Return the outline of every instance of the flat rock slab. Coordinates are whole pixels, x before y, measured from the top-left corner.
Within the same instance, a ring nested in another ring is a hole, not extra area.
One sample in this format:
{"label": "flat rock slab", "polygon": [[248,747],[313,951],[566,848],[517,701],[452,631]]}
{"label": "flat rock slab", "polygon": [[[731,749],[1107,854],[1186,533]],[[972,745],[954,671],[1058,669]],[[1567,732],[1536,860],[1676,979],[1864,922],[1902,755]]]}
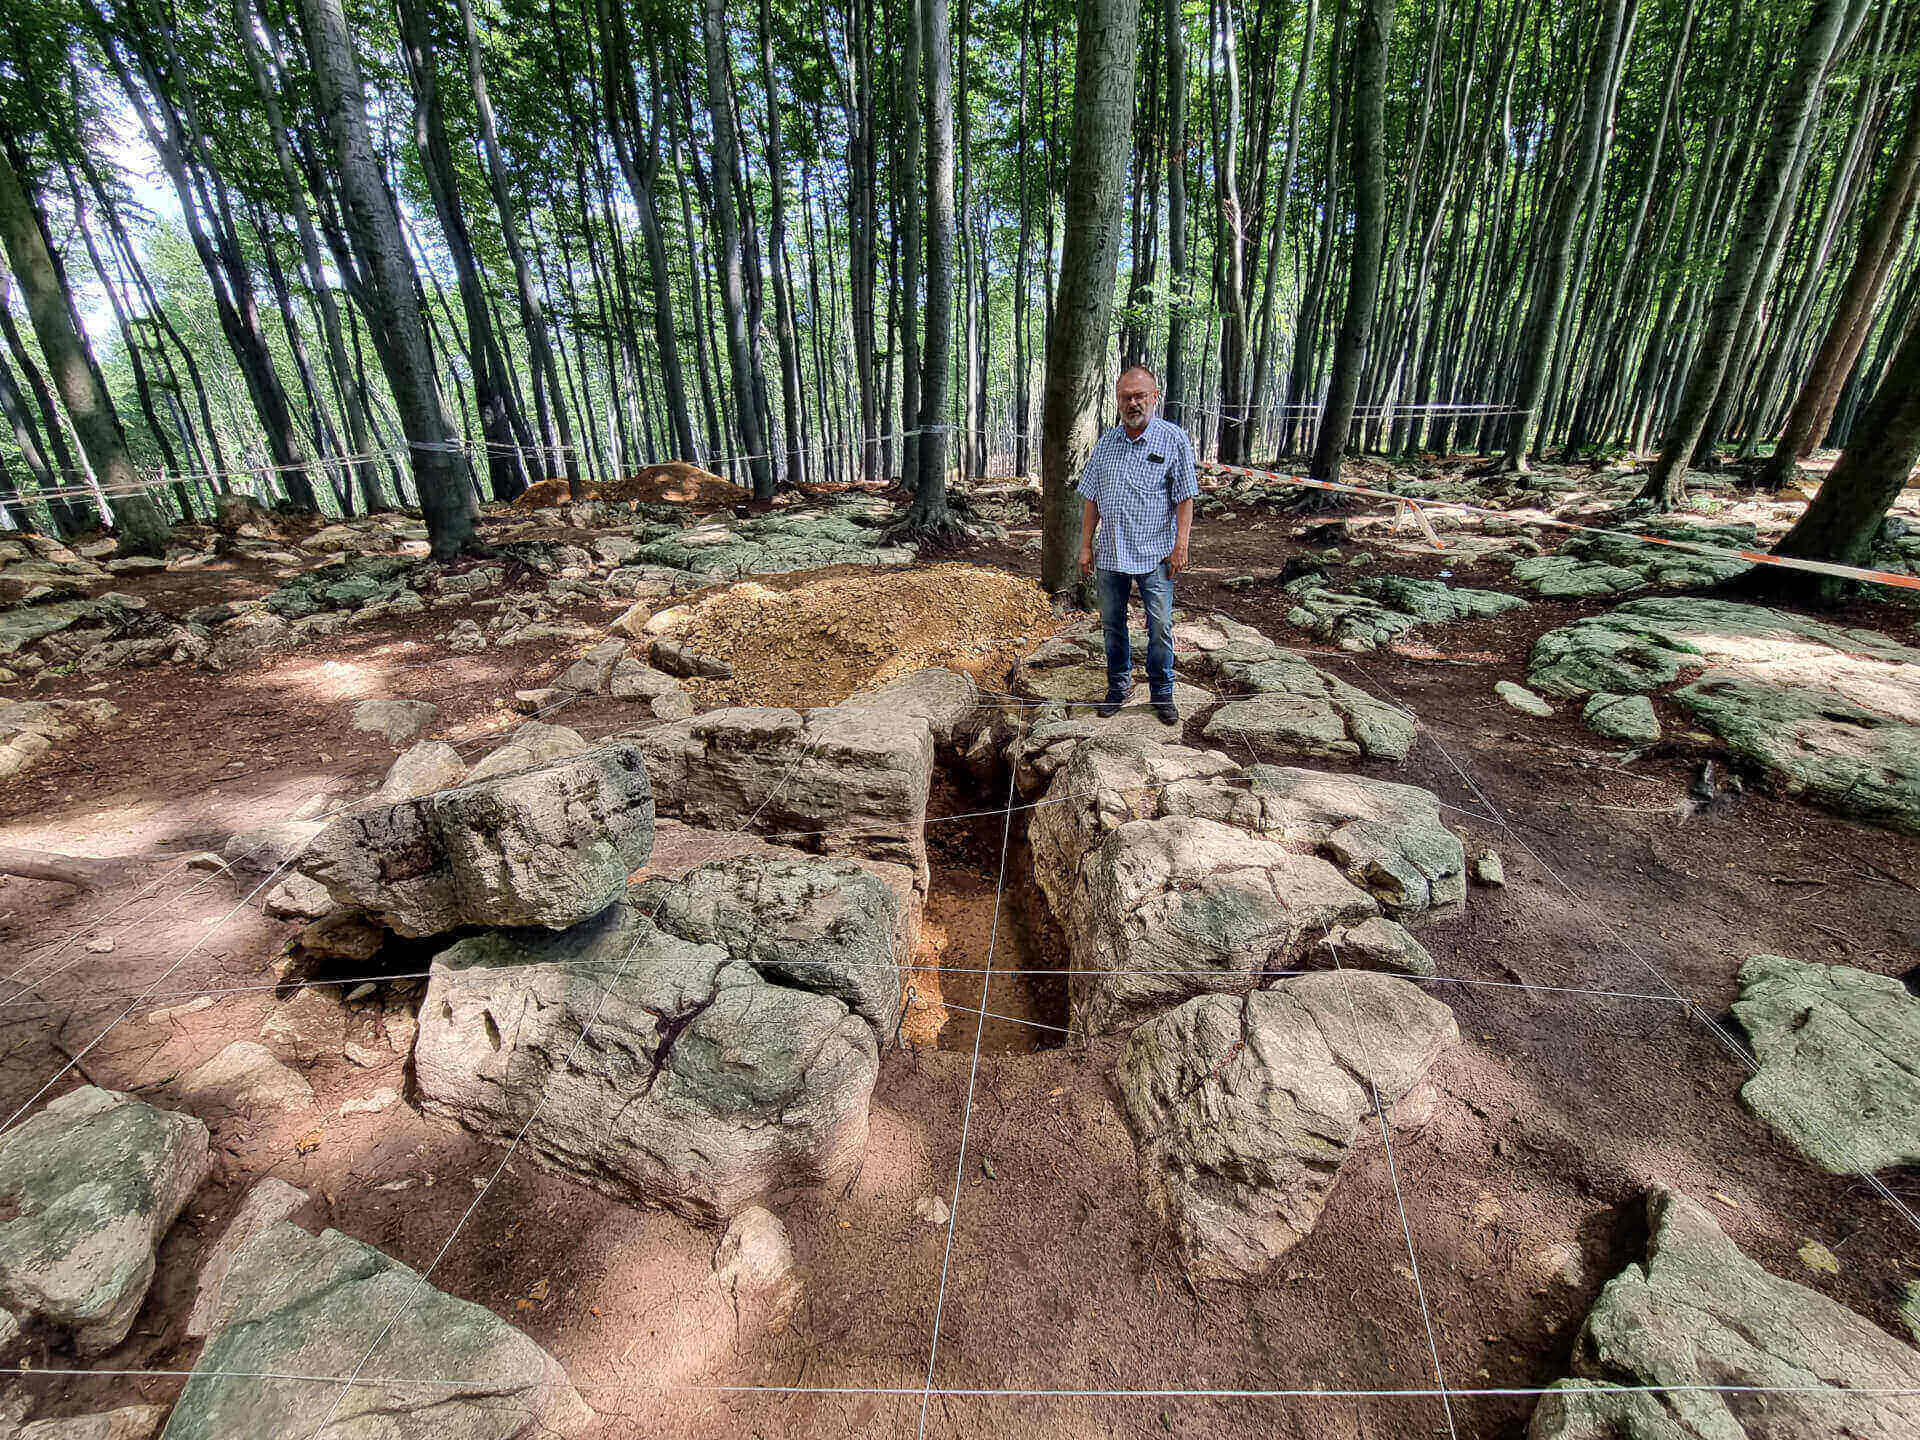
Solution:
{"label": "flat rock slab", "polygon": [[177,1086],[181,1102],[197,1109],[217,1109],[243,1113],[259,1111],[292,1112],[311,1107],[314,1097],[310,1083],[302,1076],[282,1063],[263,1045],[249,1041],[234,1041],[186,1074]]}
{"label": "flat rock slab", "polygon": [[1301,853],[1318,853],[1370,894],[1388,915],[1403,920],[1463,902],[1466,893],[1464,845],[1442,821],[1437,796],[1419,787],[1338,772],[1266,765],[1238,766],[1226,754],[1110,736],[1076,748],[1055,777],[1047,803],[1035,810],[1030,831],[1036,878],[1058,909],[1091,849],[1112,829],[1128,820],[1186,816],[1226,823]]}
{"label": "flat rock slab", "polygon": [[32,1422],[13,1432],[11,1440],[149,1440],[159,1432],[169,1413],[165,1405],[133,1405],[106,1412]]}
{"label": "flat rock slab", "polygon": [[[804,858],[775,862],[731,861],[636,886],[632,898],[570,932],[498,931],[465,940],[434,958],[413,1061],[422,1106],[493,1139],[519,1135],[539,1160],[618,1196],[661,1204],[704,1222],[721,1221],[789,1184],[816,1184],[856,1161],[865,1145],[868,1103],[878,1071],[878,1047],[894,1022],[877,987],[899,987],[890,951],[895,924],[891,897],[880,881],[845,861]],[[776,940],[754,934],[755,889],[763,886]],[[880,1025],[850,1007],[848,1000],[886,1019]],[[591,1041],[576,1044],[591,1018]]]}
{"label": "flat rock slab", "polygon": [[370,699],[355,703],[350,709],[350,726],[353,731],[376,735],[397,751],[417,740],[438,721],[438,707],[427,701],[392,699]]}
{"label": "flat rock slab", "polygon": [[[577,1433],[593,1419],[557,1361],[490,1311],[426,1285],[415,1271],[332,1229],[315,1236],[285,1220],[259,1227],[232,1256],[222,1284],[212,1334],[174,1409],[166,1434],[172,1440],[256,1440],[310,1434],[321,1440],[351,1440],[355,1437],[470,1437],[474,1440],[518,1440]],[[352,1376],[364,1362],[363,1379],[349,1386],[332,1379],[262,1383],[254,1376]],[[367,1347],[391,1323],[371,1356]]]}
{"label": "flat rock slab", "polygon": [[873,517],[867,507],[858,503],[830,505],[820,509],[779,513],[738,522],[716,521],[675,531],[639,546],[632,560],[705,576],[785,573],[840,564],[881,565],[909,564],[919,557],[912,546],[887,546],[880,530],[862,522]]}
{"label": "flat rock slab", "polygon": [[1215,711],[1202,732],[1210,741],[1253,752],[1260,760],[1304,756],[1404,760],[1416,736],[1412,716],[1278,648],[1236,644],[1200,657],[1202,666],[1228,683],[1252,693],[1246,698],[1231,700]]}
{"label": "flat rock slab", "polygon": [[1670,690],[1669,697],[1738,752],[1770,773],[1785,794],[1806,798],[1840,812],[1920,835],[1920,650],[1868,630],[1844,628],[1778,610],[1726,601],[1673,597],[1634,601],[1541,636],[1529,658],[1530,680],[1552,696],[1640,695]]}
{"label": "flat rock slab", "polygon": [[1385,575],[1343,582],[1344,589],[1335,590],[1320,576],[1304,576],[1284,588],[1296,600],[1286,619],[1319,640],[1353,652],[1372,650],[1422,626],[1502,614],[1526,606],[1524,599],[1501,592],[1450,586],[1440,581]]}
{"label": "flat rock slab", "polygon": [[[1636,540],[1624,535],[1582,534],[1567,542],[1558,553],[1522,559],[1513,566],[1512,578],[1546,598],[1589,598],[1647,588],[1684,589],[1721,583],[1752,570],[1752,563],[1735,557],[1705,554]],[[1647,526],[1648,535],[1728,549],[1751,548],[1758,542],[1752,525],[1714,527],[1670,524]]]}
{"label": "flat rock slab", "polygon": [[1740,970],[1741,993],[1732,1010],[1749,1036],[1760,1069],[1741,1091],[1746,1105],[1817,1165],[1836,1174],[1869,1173],[1892,1166],[1920,1164],[1920,1003],[1900,980],[1840,965],[1804,963],[1781,956],[1755,955]]}
{"label": "flat rock slab", "polygon": [[1420,788],[1348,774],[1262,765],[1239,767],[1221,753],[1105,737],[1079,745],[1033,812],[1029,833],[1034,876],[1069,944],[1074,1024],[1089,1032],[1122,1028],[1195,994],[1244,992],[1274,971],[1335,965],[1431,975],[1433,959],[1398,922],[1462,903],[1466,890],[1464,845],[1442,822],[1436,797]]}
{"label": "flat rock slab", "polygon": [[17,773],[41,755],[89,727],[104,727],[118,715],[118,708],[106,701],[45,700],[0,702],[0,779]]}
{"label": "flat rock slab", "polygon": [[1122,1030],[1198,993],[1241,993],[1254,987],[1267,972],[1294,969],[1331,929],[1375,917],[1376,903],[1326,862],[1215,821],[1178,817],[1127,822],[1114,829],[1086,859],[1069,901],[1065,926],[1073,959],[1070,989],[1074,1028],[1095,1033]]}
{"label": "flat rock slab", "polygon": [[642,753],[632,745],[615,743],[515,773],[496,776],[389,805],[369,805],[342,816],[315,840],[301,860],[302,871],[323,883],[343,906],[371,915],[402,936],[438,935],[465,925],[567,927],[595,915],[620,896],[629,875],[645,862],[651,849],[654,806]]}
{"label": "flat rock slab", "polygon": [[[1920,1433],[1920,1352],[1813,1289],[1780,1279],[1744,1255],[1703,1207],[1676,1192],[1656,1188],[1647,1201],[1650,1235],[1646,1261],[1628,1267],[1605,1285],[1573,1344],[1573,1376],[1539,1401],[1528,1433],[1532,1440],[1894,1440]],[[1629,1387],[1782,1387],[1763,1396],[1703,1388],[1650,1392]],[[1905,1389],[1906,1395],[1861,1393]]]}
{"label": "flat rock slab", "polygon": [[1376,1096],[1392,1127],[1396,1107],[1416,1093],[1436,1059],[1459,1037],[1452,1011],[1407,981],[1360,971],[1336,971],[1297,977],[1243,996],[1208,995],[1191,1000],[1136,1030],[1116,1071],[1123,1110],[1136,1142],[1142,1187],[1149,1209],[1173,1232],[1192,1271],[1224,1279],[1264,1275],[1313,1228],[1336,1186],[1341,1162],[1368,1130],[1378,1135]]}
{"label": "flat rock slab", "polygon": [[926,719],[915,713],[853,701],[802,713],[774,707],[729,707],[633,733],[631,739],[645,757],[658,813],[715,830],[758,832],[805,849],[867,857],[910,865],[926,884],[925,815],[934,762],[934,735]]}
{"label": "flat rock slab", "polygon": [[85,1086],[59,1097],[0,1140],[0,1205],[10,1217],[0,1224],[0,1306],[73,1333],[75,1347],[86,1356],[110,1350],[127,1336],[153,1278],[156,1246],[208,1174],[208,1128],[192,1116],[161,1110],[119,1093]]}
{"label": "flat rock slab", "polygon": [[[1108,680],[1104,661],[1024,671],[1015,690],[1023,699],[1058,703],[1074,710],[1084,707],[1089,711],[1106,696]],[[1212,691],[1176,679],[1172,698],[1184,714],[1196,714],[1212,704],[1216,698]],[[1151,700],[1144,678],[1144,658],[1136,652],[1134,693],[1127,709],[1145,711]]]}

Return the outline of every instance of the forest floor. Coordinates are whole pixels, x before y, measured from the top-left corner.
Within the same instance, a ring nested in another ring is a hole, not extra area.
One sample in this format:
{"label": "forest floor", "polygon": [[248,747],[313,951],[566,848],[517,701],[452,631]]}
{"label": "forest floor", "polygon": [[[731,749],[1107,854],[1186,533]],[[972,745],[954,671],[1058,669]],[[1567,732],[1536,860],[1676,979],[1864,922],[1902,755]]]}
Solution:
{"label": "forest floor", "polygon": [[[1063,953],[1034,906],[1021,824],[1002,837],[1001,792],[951,772],[936,785],[928,834],[934,872],[918,963],[960,971],[942,980],[947,1023],[883,1054],[864,1162],[848,1183],[778,1197],[808,1282],[804,1308],[782,1335],[748,1334],[708,1276],[714,1236],[672,1214],[621,1204],[517,1157],[467,1218],[501,1151],[402,1103],[372,1114],[341,1110],[385,1085],[407,1095],[407,1057],[381,1045],[381,1002],[348,1006],[346,1035],[377,1057],[370,1067],[330,1053],[306,1070],[315,1104],[301,1113],[211,1116],[217,1172],[162,1245],[155,1285],[130,1338],[91,1368],[184,1372],[199,1350],[184,1332],[198,1263],[252,1183],[274,1174],[315,1197],[304,1215],[426,1270],[437,1287],[497,1311],[557,1357],[610,1436],[1219,1436],[1520,1437],[1540,1388],[1567,1374],[1574,1335],[1603,1282],[1642,1253],[1634,1198],[1657,1179],[1703,1201],[1747,1254],[1895,1331],[1903,1284],[1920,1276],[1914,1235],[1862,1182],[1816,1172],[1740,1104],[1746,1071],[1675,992],[1722,1017],[1746,956],[1770,952],[1902,975],[1920,948],[1920,862],[1912,839],[1738,785],[1697,799],[1703,764],[1730,771],[1721,743],[1662,706],[1668,739],[1624,756],[1567,715],[1535,720],[1496,699],[1541,634],[1616,602],[1539,599],[1500,617],[1429,626],[1382,650],[1349,654],[1302,637],[1278,583],[1328,517],[1232,503],[1197,523],[1179,607],[1231,615],[1419,716],[1419,741],[1391,778],[1432,789],[1469,850],[1498,850],[1507,880],[1418,930],[1443,975],[1462,1038],[1434,1068],[1440,1105],[1425,1129],[1351,1155],[1323,1218],[1269,1282],[1191,1282],[1139,1201],[1134,1148],[1109,1079],[1123,1039],[1064,1046],[1065,986]],[[110,697],[121,720],[0,786],[0,845],[155,859],[128,885],[94,892],[16,878],[0,882],[0,1114],[84,1077],[165,1102],[172,1081],[232,1040],[258,1037],[294,926],[261,913],[259,875],[193,869],[188,858],[239,831],[353,800],[379,781],[393,749],[348,727],[350,701],[424,698],[440,707],[436,733],[474,757],[518,723],[512,692],[545,683],[585,647],[555,640],[451,654],[455,607],[381,619],[223,674],[176,666],[60,678],[3,698]],[[705,646],[735,654],[735,679],[695,687],[701,703],[821,704],[920,663],[963,663],[985,683],[1060,625],[1039,593],[1035,522],[1018,520],[953,564],[799,572],[685,594]],[[173,1398],[180,1377],[25,1377],[36,1417]],[[263,593],[266,572],[244,565],[217,573],[116,576],[116,587],[168,610]],[[1379,572],[1504,588],[1497,573],[1384,529],[1365,536]],[[1913,610],[1860,599],[1837,618],[1912,643]],[[591,738],[623,724],[618,701],[585,698],[556,718]],[[963,1129],[968,1134],[953,1237],[914,1218],[916,1199],[953,1196]],[[602,631],[625,604],[581,598],[566,614]],[[1838,1258],[1838,1273],[1813,1272],[1798,1254],[1810,1237]],[[1890,1172],[1894,1192],[1920,1198],[1920,1175]],[[75,1364],[55,1348],[34,1369]]]}

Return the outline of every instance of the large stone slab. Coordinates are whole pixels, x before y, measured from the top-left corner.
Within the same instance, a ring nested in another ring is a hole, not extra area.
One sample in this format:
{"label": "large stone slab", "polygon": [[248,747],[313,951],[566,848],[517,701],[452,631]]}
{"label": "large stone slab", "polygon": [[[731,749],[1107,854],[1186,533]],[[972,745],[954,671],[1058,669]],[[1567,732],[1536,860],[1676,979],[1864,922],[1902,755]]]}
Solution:
{"label": "large stone slab", "polygon": [[1123,1111],[1136,1141],[1143,1194],[1150,1210],[1174,1233],[1189,1267],[1200,1275],[1227,1278],[1263,1275],[1313,1228],[1334,1190],[1342,1161],[1364,1136],[1377,1136],[1376,1095],[1390,1125],[1423,1111],[1426,1094],[1417,1095],[1432,1064],[1459,1035],[1450,1009],[1404,980],[1349,969],[1301,976],[1243,996],[1209,995],[1188,1001],[1135,1031],[1117,1070]]}
{"label": "large stone slab", "polygon": [[1823,1169],[1842,1174],[1870,1173],[1890,1166],[1920,1164],[1920,1003],[1900,980],[1840,965],[1810,964],[1775,955],[1754,955],[1740,969],[1741,993],[1732,1010],[1749,1036],[1760,1069],[1741,1091],[1746,1105]]}
{"label": "large stone slab", "polygon": [[[1920,1352],[1811,1288],[1779,1279],[1743,1254],[1702,1206],[1671,1190],[1654,1189],[1647,1202],[1650,1235],[1646,1260],[1621,1272],[1606,1284],[1574,1341],[1573,1376],[1540,1400],[1529,1430],[1530,1440],[1906,1440],[1920,1431]],[[1758,1395],[1738,1387],[1770,1389]]]}
{"label": "large stone slab", "polygon": [[1203,729],[1206,738],[1267,759],[1312,756],[1403,760],[1413,745],[1416,727],[1410,715],[1325,672],[1303,659],[1273,647],[1237,644],[1203,655],[1200,662],[1209,672],[1251,694],[1219,706]]}
{"label": "large stone slab", "polygon": [[[1512,578],[1547,598],[1578,598],[1609,595],[1643,588],[1682,589],[1717,584],[1751,571],[1753,564],[1734,556],[1710,555],[1612,534],[1581,534],[1568,541],[1558,553],[1521,559],[1513,565]],[[1647,526],[1648,533],[1660,538],[1703,544],[1724,549],[1751,548],[1758,542],[1753,525],[1709,526],[1666,524]]]}
{"label": "large stone slab", "polygon": [[30,1316],[73,1334],[74,1347],[85,1356],[109,1350],[126,1337],[154,1276],[155,1248],[209,1171],[208,1128],[192,1116],[161,1110],[120,1093],[84,1086],[56,1099],[0,1141],[0,1249],[0,1304],[17,1316]]}
{"label": "large stone slab", "polygon": [[914,713],[852,701],[807,712],[761,707],[730,707],[634,733],[631,739],[645,757],[658,813],[710,829],[758,832],[807,850],[863,856],[909,864],[926,880],[924,824],[934,759],[934,735],[927,721]]}
{"label": "large stone slab", "polygon": [[1335,589],[1321,576],[1309,575],[1289,583],[1284,589],[1296,600],[1287,620],[1320,640],[1356,652],[1375,649],[1421,626],[1498,615],[1526,605],[1521,598],[1495,591],[1450,586],[1441,581],[1386,575],[1341,582],[1345,589]]}
{"label": "large stone slab", "polygon": [[1784,793],[1912,833],[1920,833],[1920,650],[1868,630],[1845,628],[1780,610],[1725,601],[1674,597],[1634,601],[1543,635],[1530,655],[1530,680],[1553,696],[1648,694],[1688,681],[1669,696],[1741,754],[1770,773]]}
{"label": "large stone slab", "polygon": [[1268,973],[1299,968],[1308,952],[1336,927],[1364,922],[1378,913],[1374,901],[1326,862],[1211,820],[1180,817],[1122,823],[1088,856],[1069,900],[1065,926],[1074,961],[1070,984],[1075,1029],[1096,1033],[1123,1029],[1198,993],[1248,991]]}
{"label": "large stone slab", "polygon": [[706,1223],[724,1219],[787,1185],[817,1183],[856,1161],[864,1146],[881,1036],[891,1028],[885,992],[899,993],[889,949],[895,926],[884,884],[844,861],[801,859],[769,865],[763,875],[767,915],[779,938],[754,935],[754,912],[726,907],[753,900],[754,868],[731,862],[636,886],[632,899],[567,932],[501,931],[466,939],[435,957],[413,1061],[422,1106],[494,1139],[518,1135],[536,1158],[613,1194],[667,1206]]}
{"label": "large stone slab", "polygon": [[323,884],[341,905],[370,914],[402,936],[428,936],[470,925],[567,927],[598,913],[621,894],[628,876],[646,861],[652,844],[653,800],[640,750],[617,742],[521,771],[484,779],[388,805],[367,805],[339,817],[312,843],[301,860],[302,871]]}
{"label": "large stone slab", "polygon": [[41,756],[80,733],[83,727],[104,727],[119,714],[117,707],[106,701],[43,700],[0,702],[0,780],[17,773]]}
{"label": "large stone slab", "polygon": [[1029,831],[1037,880],[1049,897],[1065,897],[1087,852],[1107,833],[1124,821],[1181,815],[1229,824],[1297,851],[1318,853],[1368,892],[1395,918],[1404,919],[1465,900],[1465,851],[1461,840],[1444,825],[1436,796],[1421,788],[1352,774],[1266,765],[1239,766],[1222,752],[1104,737],[1078,746],[1057,773],[1045,801],[1034,810]]}
{"label": "large stone slab", "polygon": [[[298,1435],[334,1440],[380,1437],[461,1440],[522,1440],[577,1433],[593,1419],[557,1361],[484,1307],[449,1296],[380,1251],[331,1229],[316,1236],[284,1220],[259,1227],[233,1254],[219,1289],[213,1332],[168,1421],[167,1440],[259,1440]],[[258,1376],[315,1377],[261,1382]],[[350,1386],[335,1378],[357,1374],[363,1378]]]}

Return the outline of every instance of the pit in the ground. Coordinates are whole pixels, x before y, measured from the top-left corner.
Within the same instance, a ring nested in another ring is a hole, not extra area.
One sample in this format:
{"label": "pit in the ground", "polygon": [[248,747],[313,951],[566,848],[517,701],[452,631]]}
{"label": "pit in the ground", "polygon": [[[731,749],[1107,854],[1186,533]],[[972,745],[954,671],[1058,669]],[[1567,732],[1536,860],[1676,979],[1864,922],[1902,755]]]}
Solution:
{"label": "pit in the ground", "polygon": [[[931,880],[914,967],[904,978],[907,998],[901,1036],[911,1046],[970,1052],[976,1044],[987,1053],[1025,1053],[1065,1043],[1068,1018],[1067,952],[1033,880],[1022,811],[1016,809],[1009,834],[1001,809],[1007,794],[998,779],[982,788],[964,775],[939,772],[930,793],[926,832]],[[1006,849],[1004,887],[1001,880],[1003,839]]]}

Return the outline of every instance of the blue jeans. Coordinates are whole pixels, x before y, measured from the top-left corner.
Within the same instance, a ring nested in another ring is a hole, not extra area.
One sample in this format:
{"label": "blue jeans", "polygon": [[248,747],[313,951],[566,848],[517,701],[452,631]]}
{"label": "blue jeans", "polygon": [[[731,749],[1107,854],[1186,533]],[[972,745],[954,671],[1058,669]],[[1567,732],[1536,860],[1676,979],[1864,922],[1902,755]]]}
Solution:
{"label": "blue jeans", "polygon": [[1101,568],[1097,570],[1099,606],[1102,614],[1109,694],[1120,694],[1132,688],[1133,659],[1128,624],[1128,607],[1133,587],[1137,584],[1146,613],[1148,637],[1147,665],[1150,695],[1154,700],[1171,699],[1174,685],[1173,650],[1170,631],[1174,592],[1173,577],[1164,560],[1155,570],[1138,575]]}

